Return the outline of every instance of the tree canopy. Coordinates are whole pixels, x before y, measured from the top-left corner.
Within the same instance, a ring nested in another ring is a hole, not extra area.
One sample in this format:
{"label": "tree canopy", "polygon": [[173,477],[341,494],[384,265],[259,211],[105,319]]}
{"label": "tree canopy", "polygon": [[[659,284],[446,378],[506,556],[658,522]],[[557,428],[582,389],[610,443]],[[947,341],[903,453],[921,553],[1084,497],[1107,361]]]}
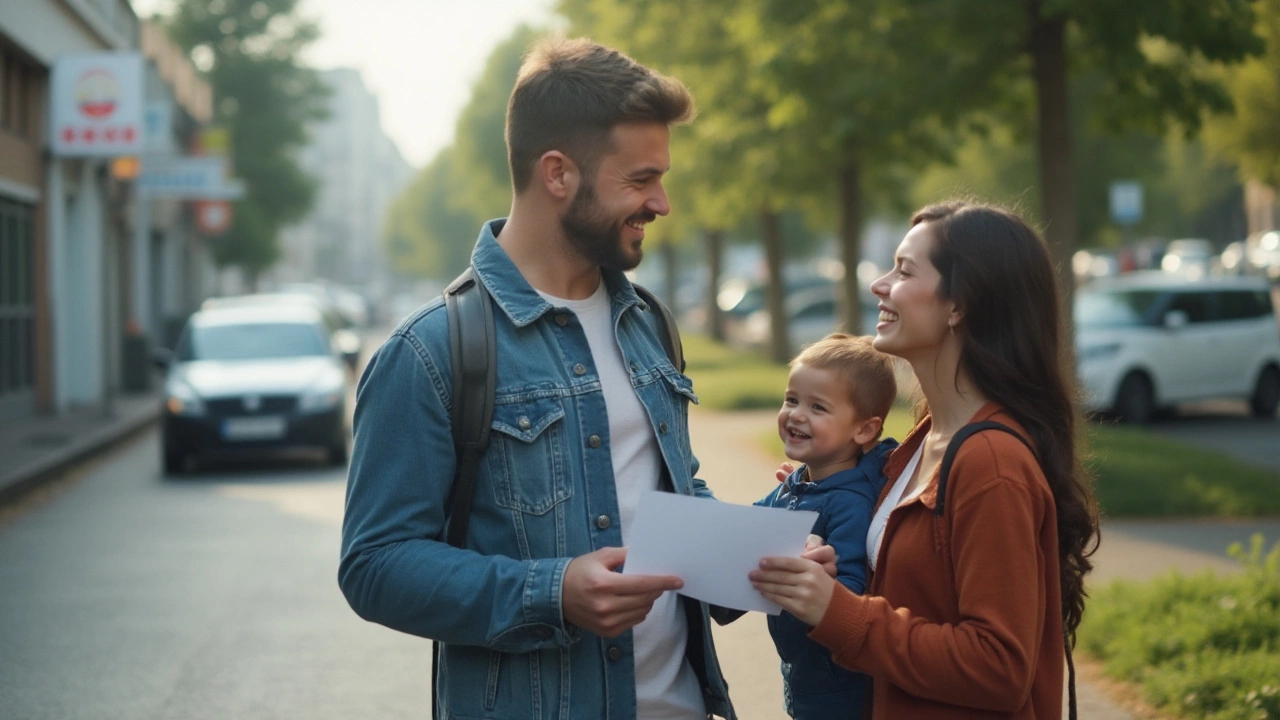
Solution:
{"label": "tree canopy", "polygon": [[324,102],[329,92],[316,72],[299,61],[302,50],[319,37],[319,26],[298,14],[298,0],[179,0],[173,14],[164,21],[171,37],[190,54],[196,67],[209,79],[215,99],[215,122],[229,129],[230,159],[236,175],[245,182],[246,195],[236,203],[231,232],[210,245],[217,264],[240,266],[252,279],[279,259],[278,231],[304,217],[312,205],[317,183],[299,167],[295,155],[308,141],[308,124],[326,117]]}

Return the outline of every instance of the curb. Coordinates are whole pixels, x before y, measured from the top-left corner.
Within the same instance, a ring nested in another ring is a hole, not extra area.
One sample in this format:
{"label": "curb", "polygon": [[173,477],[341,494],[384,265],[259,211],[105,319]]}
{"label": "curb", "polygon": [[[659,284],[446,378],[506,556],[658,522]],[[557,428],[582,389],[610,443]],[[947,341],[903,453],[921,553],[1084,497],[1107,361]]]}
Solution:
{"label": "curb", "polygon": [[158,407],[151,411],[120,419],[113,423],[96,429],[75,440],[59,452],[51,454],[31,462],[0,478],[0,506],[12,504],[36,489],[61,475],[63,471],[80,462],[102,453],[134,437],[158,422],[160,413]]}

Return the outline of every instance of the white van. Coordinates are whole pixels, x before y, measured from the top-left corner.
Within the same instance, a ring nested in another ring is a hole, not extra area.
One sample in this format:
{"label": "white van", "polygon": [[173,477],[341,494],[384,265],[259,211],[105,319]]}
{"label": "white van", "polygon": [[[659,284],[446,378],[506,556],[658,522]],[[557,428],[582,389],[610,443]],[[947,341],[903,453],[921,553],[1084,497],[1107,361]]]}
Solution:
{"label": "white van", "polygon": [[1144,423],[1158,410],[1181,402],[1223,398],[1247,399],[1254,416],[1273,419],[1280,404],[1280,332],[1271,289],[1265,279],[1250,277],[1225,277],[1192,281],[1166,273],[1141,273],[1095,281],[1076,290],[1074,310],[1077,367],[1087,410],[1113,412],[1126,421]]}

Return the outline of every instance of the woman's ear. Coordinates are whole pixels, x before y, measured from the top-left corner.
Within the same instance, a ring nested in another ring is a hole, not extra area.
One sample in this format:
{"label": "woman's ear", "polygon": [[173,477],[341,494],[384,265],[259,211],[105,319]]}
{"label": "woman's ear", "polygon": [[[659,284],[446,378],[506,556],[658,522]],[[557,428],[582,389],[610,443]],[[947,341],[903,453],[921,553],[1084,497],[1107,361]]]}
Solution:
{"label": "woman's ear", "polygon": [[549,194],[558,199],[570,199],[575,196],[580,179],[580,173],[575,163],[565,154],[556,150],[552,150],[545,153],[540,157],[538,167],[540,179]]}

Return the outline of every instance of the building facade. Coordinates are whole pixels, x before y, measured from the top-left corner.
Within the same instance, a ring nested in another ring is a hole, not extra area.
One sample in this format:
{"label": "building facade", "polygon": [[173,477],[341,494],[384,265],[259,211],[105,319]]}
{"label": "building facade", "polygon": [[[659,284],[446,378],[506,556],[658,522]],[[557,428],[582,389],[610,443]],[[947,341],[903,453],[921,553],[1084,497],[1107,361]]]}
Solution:
{"label": "building facade", "polygon": [[378,99],[367,87],[358,71],[341,67],[320,73],[333,92],[328,101],[329,117],[311,128],[311,141],[298,158],[303,169],[320,181],[315,206],[308,217],[282,234],[282,258],[272,276],[282,283],[326,278],[377,295],[388,275],[381,244],[386,212],[394,198],[411,178],[413,171],[382,127]]}
{"label": "building facade", "polygon": [[[136,354],[130,355],[128,338],[172,306],[149,280],[169,276],[176,260],[166,265],[165,232],[191,226],[181,209],[170,209],[167,222],[139,227],[134,182],[111,155],[85,156],[55,152],[51,119],[57,96],[53,81],[55,66],[66,57],[141,52],[143,28],[127,0],[0,0],[0,422],[14,422],[31,415],[80,411],[110,411],[115,396],[132,388],[128,378],[149,377]],[[157,82],[147,98],[171,104],[170,124],[158,131],[179,138],[207,119],[208,87],[190,71],[184,81],[164,76],[154,57],[146,61],[147,75]],[[153,237],[159,231],[160,248],[138,239]],[[204,113],[192,97],[204,98]]]}

